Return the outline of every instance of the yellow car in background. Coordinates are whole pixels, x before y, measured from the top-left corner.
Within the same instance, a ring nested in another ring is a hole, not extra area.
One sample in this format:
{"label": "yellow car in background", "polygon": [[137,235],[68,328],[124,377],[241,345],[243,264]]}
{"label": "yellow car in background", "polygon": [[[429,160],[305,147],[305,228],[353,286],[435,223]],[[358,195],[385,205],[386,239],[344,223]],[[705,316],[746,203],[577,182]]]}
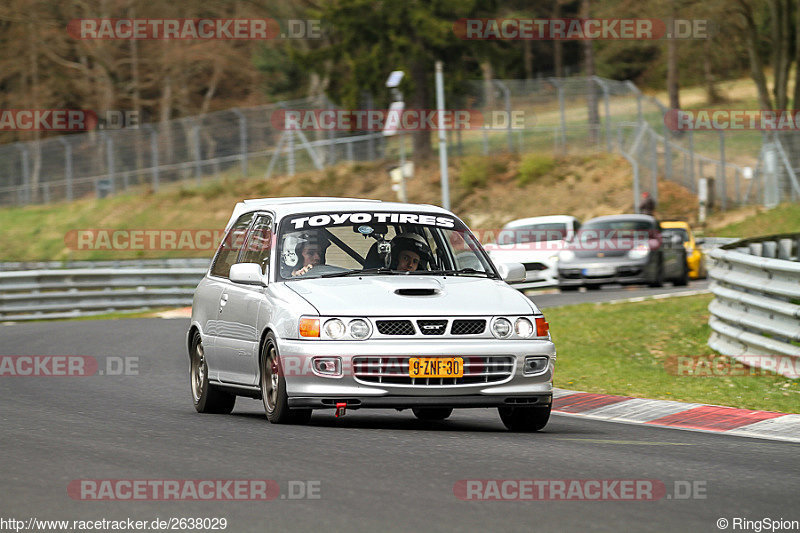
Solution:
{"label": "yellow car in background", "polygon": [[677,234],[681,236],[686,252],[687,263],[689,270],[689,277],[692,279],[702,279],[706,278],[707,274],[704,255],[695,238],[688,223],[683,221],[662,221],[660,224],[662,229],[662,233],[665,237],[671,234]]}

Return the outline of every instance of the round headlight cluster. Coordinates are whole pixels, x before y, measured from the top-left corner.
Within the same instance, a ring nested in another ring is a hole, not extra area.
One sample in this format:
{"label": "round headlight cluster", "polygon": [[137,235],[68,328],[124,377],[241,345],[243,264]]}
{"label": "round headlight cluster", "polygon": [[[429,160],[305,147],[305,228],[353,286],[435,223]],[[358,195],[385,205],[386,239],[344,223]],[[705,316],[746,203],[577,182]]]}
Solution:
{"label": "round headlight cluster", "polygon": [[497,318],[492,324],[492,331],[495,336],[499,338],[506,338],[510,336],[512,332],[512,324],[508,319],[504,318]]}
{"label": "round headlight cluster", "polygon": [[329,337],[334,339],[338,339],[344,336],[346,331],[346,327],[342,321],[338,319],[332,319],[325,322],[324,327],[325,334]]}
{"label": "round headlight cluster", "polygon": [[515,322],[514,326],[515,332],[518,336],[525,338],[529,337],[533,334],[534,330],[533,324],[526,318],[518,318]]}
{"label": "round headlight cluster", "polygon": [[368,338],[371,334],[371,327],[367,321],[359,318],[350,320],[346,324],[344,320],[337,318],[331,318],[325,321],[322,329],[324,338],[336,340],[345,339],[363,340]]}
{"label": "round headlight cluster", "polygon": [[571,250],[563,250],[559,252],[558,256],[558,260],[562,262],[569,262],[574,260],[575,258],[575,253]]}
{"label": "round headlight cluster", "polygon": [[356,319],[351,321],[349,325],[351,335],[356,339],[361,340],[365,339],[369,336],[370,332],[370,328],[368,324],[365,320],[360,319]]}

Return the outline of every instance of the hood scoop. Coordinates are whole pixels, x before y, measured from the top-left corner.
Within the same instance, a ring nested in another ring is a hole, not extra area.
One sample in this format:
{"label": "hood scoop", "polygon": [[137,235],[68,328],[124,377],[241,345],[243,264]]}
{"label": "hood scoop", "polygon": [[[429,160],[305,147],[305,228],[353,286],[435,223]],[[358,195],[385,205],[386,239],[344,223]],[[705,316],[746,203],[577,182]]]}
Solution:
{"label": "hood scoop", "polygon": [[395,290],[394,293],[403,296],[433,296],[441,293],[441,289],[430,287],[416,287],[414,288],[400,288]]}

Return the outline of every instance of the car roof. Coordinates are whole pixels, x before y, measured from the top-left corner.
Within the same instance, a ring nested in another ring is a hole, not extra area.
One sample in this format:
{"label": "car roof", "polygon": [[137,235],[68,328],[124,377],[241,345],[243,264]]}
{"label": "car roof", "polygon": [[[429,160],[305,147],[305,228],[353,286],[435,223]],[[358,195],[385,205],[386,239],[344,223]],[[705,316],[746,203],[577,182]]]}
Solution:
{"label": "car roof", "polygon": [[676,228],[691,229],[688,223],[684,221],[660,221],[662,228]]}
{"label": "car roof", "polygon": [[226,226],[227,231],[242,214],[254,211],[268,210],[274,212],[277,220],[287,215],[306,213],[334,211],[349,211],[361,208],[367,208],[385,211],[400,210],[406,210],[421,211],[452,215],[450,212],[440,207],[426,204],[415,204],[395,202],[386,202],[379,200],[355,198],[325,197],[282,197],[280,198],[271,198],[249,199],[237,203]]}
{"label": "car roof", "polygon": [[586,221],[584,225],[590,222],[604,221],[625,220],[637,220],[646,221],[654,223],[656,222],[655,218],[649,215],[635,214],[620,214],[618,215],[609,215],[596,217]]}
{"label": "car roof", "polygon": [[508,229],[531,224],[548,223],[568,223],[572,221],[577,221],[577,218],[569,215],[551,215],[547,216],[531,217],[514,220],[505,224],[504,229]]}

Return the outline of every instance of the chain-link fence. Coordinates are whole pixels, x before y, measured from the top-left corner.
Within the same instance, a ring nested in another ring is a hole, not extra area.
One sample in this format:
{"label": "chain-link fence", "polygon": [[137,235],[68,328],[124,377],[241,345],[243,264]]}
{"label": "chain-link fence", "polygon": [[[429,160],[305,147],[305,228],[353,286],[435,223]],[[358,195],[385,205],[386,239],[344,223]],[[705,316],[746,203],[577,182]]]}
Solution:
{"label": "chain-link fence", "polygon": [[275,111],[282,109],[322,109],[334,107],[325,99],[305,99],[245,109],[235,109],[119,130],[99,130],[29,142],[0,146],[0,205],[19,205],[76,199],[88,195],[104,196],[145,184],[155,191],[164,184],[187,181],[199,184],[207,179],[233,169],[241,176],[293,173],[315,168],[319,169],[343,161],[374,160],[383,157],[384,141],[380,132],[355,135],[339,131],[289,132],[270,121]]}
{"label": "chain-link fence", "polygon": [[[707,185],[709,206],[725,209],[743,204],[773,205],[800,197],[795,168],[800,167],[800,142],[794,134],[763,134],[757,131],[671,131],[665,124],[666,107],[653,98],[643,95],[633,83],[598,78],[573,77],[524,80],[488,80],[462,83],[447,101],[447,108],[481,113],[484,127],[447,131],[450,155],[486,155],[502,151],[571,153],[618,152],[627,158],[634,170],[634,195],[647,190],[658,200],[658,180],[671,180],[696,194]],[[198,183],[231,170],[237,176],[270,176],[323,168],[344,161],[370,161],[393,157],[399,152],[400,137],[385,138],[380,131],[359,132],[308,130],[288,131],[273,124],[275,112],[282,109],[315,110],[337,109],[329,100],[319,97],[245,109],[236,109],[153,124],[146,124],[137,129],[103,130],[0,146],[0,205],[18,205],[76,199],[88,195],[104,196],[143,184],[156,191],[162,184],[186,181]]]}

